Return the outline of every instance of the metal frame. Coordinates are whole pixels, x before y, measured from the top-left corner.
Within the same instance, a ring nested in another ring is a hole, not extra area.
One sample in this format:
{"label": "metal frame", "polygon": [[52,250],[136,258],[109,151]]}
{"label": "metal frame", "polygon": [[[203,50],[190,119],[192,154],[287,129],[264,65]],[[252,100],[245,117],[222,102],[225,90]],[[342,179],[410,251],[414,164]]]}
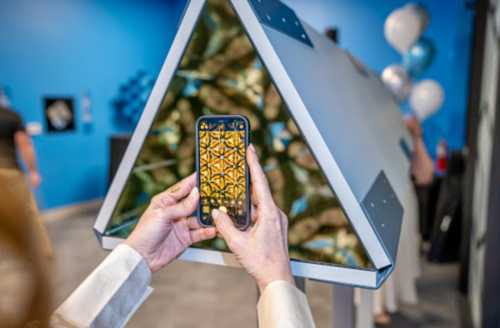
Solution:
{"label": "metal frame", "polygon": [[[395,103],[377,79],[372,76],[363,76],[362,89],[375,90],[377,99],[382,99],[386,112],[376,111],[367,114],[367,124],[384,124],[394,129],[392,133],[382,130],[370,135],[367,141],[375,144],[368,154],[374,157],[373,165],[380,169],[376,174],[361,172],[357,175],[346,176],[336,159],[329,139],[324,128],[318,128],[318,118],[313,116],[298,88],[296,79],[290,75],[290,67],[285,67],[283,58],[286,54],[276,52],[276,42],[293,41],[292,47],[307,47],[310,55],[314,57],[316,49],[308,46],[262,23],[248,1],[230,0],[250,39],[268,71],[328,181],[338,198],[349,220],[366,250],[375,268],[371,269],[352,268],[323,263],[309,263],[292,260],[291,265],[294,276],[367,288],[378,288],[393,270],[402,217],[393,222],[380,224],[370,213],[370,209],[363,205],[364,198],[369,193],[378,174],[388,168],[387,175],[397,199],[403,200],[402,207],[407,207],[405,199],[414,197],[408,176],[409,164],[403,152],[394,156],[394,146],[401,150],[399,145],[401,140],[409,140]],[[102,246],[107,249],[111,249],[123,240],[102,235],[123,189],[165,93],[181,59],[197,21],[207,0],[191,0],[188,4],[175,38],[144,111],[105,199],[95,224],[94,229]],[[180,259],[190,261],[232,266],[239,266],[232,254],[213,250],[190,248],[181,255]],[[298,20],[304,27],[313,44],[335,48],[326,43],[326,39],[302,21]],[[388,247],[385,243],[385,233],[379,229],[391,229],[390,233],[396,242],[396,246]],[[335,47],[336,56],[341,56],[347,61],[349,55]],[[355,66],[351,65],[349,74],[358,74]],[[392,147],[389,152],[384,148],[385,144]],[[349,146],[349,139],[341,141]],[[392,160],[398,162],[393,164],[387,160]],[[376,138],[381,139],[377,145]]]}

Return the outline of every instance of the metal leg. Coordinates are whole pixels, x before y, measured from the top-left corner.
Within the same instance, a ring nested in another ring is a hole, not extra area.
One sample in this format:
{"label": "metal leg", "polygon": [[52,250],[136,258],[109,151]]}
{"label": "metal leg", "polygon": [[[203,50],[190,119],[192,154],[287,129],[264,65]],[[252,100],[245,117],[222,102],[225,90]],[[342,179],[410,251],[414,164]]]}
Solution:
{"label": "metal leg", "polygon": [[301,277],[294,277],[295,283],[297,288],[303,292],[305,295],[306,293],[306,279]]}
{"label": "metal leg", "polygon": [[332,285],[332,328],[354,328],[355,311],[354,304],[354,289],[350,287],[338,285]]}
{"label": "metal leg", "polygon": [[373,307],[374,291],[365,289],[360,289],[360,302],[357,308],[356,315],[356,328],[374,328],[373,315]]}

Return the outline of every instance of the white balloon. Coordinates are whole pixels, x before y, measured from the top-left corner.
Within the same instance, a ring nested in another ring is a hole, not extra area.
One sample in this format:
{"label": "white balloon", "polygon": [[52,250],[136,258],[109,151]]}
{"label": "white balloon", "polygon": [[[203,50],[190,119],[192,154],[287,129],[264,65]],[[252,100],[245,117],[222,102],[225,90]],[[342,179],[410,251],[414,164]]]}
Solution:
{"label": "white balloon", "polygon": [[393,11],[387,18],[384,25],[384,35],[389,44],[402,54],[406,53],[409,49],[418,39],[423,29],[421,20],[415,10],[403,7]]}
{"label": "white balloon", "polygon": [[400,65],[393,64],[385,68],[382,73],[381,78],[384,84],[399,101],[404,101],[409,95],[412,89],[412,84],[410,79],[405,69]]}
{"label": "white balloon", "polygon": [[430,19],[427,10],[419,4],[415,3],[410,3],[402,7],[414,12],[416,14],[420,21],[420,25],[421,31],[419,32],[423,33],[427,27]]}
{"label": "white balloon", "polygon": [[424,120],[437,111],[442,105],[444,101],[444,91],[439,83],[431,79],[427,79],[420,82],[414,86],[411,92],[409,101],[411,107],[420,121]]}

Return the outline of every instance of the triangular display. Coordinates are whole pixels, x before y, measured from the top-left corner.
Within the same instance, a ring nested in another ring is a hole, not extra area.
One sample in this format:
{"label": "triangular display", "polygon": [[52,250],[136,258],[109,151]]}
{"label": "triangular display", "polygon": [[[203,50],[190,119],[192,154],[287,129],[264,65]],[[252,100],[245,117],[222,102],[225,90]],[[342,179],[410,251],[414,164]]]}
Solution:
{"label": "triangular display", "polygon": [[[298,276],[371,288],[377,288],[393,269],[395,260],[404,208],[413,196],[408,180],[408,161],[401,148],[408,140],[395,104],[377,79],[358,62],[299,19],[292,10],[276,0],[237,1],[223,0],[192,0],[187,7],[174,42],[105,200],[94,227],[103,247],[112,248],[129,234],[151,197],[195,170],[195,120],[203,114],[242,114],[250,120],[251,139],[261,156],[277,202],[290,218],[289,241],[293,273]],[[222,239],[217,239],[188,249],[180,259],[233,266],[235,262]]]}

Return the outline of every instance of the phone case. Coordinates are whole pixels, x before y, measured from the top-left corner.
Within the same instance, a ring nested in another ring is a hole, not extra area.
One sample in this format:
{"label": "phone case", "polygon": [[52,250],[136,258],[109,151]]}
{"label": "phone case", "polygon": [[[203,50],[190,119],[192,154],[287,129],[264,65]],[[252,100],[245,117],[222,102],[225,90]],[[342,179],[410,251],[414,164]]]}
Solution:
{"label": "phone case", "polygon": [[[250,125],[248,120],[245,116],[241,115],[205,115],[198,118],[196,122],[196,161],[197,183],[198,190],[200,190],[200,143],[199,134],[201,121],[207,119],[219,119],[223,120],[227,119],[236,118],[242,119],[245,123],[245,136],[244,140],[245,152],[245,156],[249,142]],[[245,157],[245,176],[246,183],[245,211],[246,215],[245,220],[241,225],[233,219],[233,222],[238,229],[245,230],[250,226],[251,219],[251,212],[250,199],[251,195],[250,190],[250,183],[248,166]],[[201,206],[202,206],[201,201],[197,209],[197,219],[201,226],[208,227],[213,226],[213,224],[207,224],[201,219],[202,215]]]}

